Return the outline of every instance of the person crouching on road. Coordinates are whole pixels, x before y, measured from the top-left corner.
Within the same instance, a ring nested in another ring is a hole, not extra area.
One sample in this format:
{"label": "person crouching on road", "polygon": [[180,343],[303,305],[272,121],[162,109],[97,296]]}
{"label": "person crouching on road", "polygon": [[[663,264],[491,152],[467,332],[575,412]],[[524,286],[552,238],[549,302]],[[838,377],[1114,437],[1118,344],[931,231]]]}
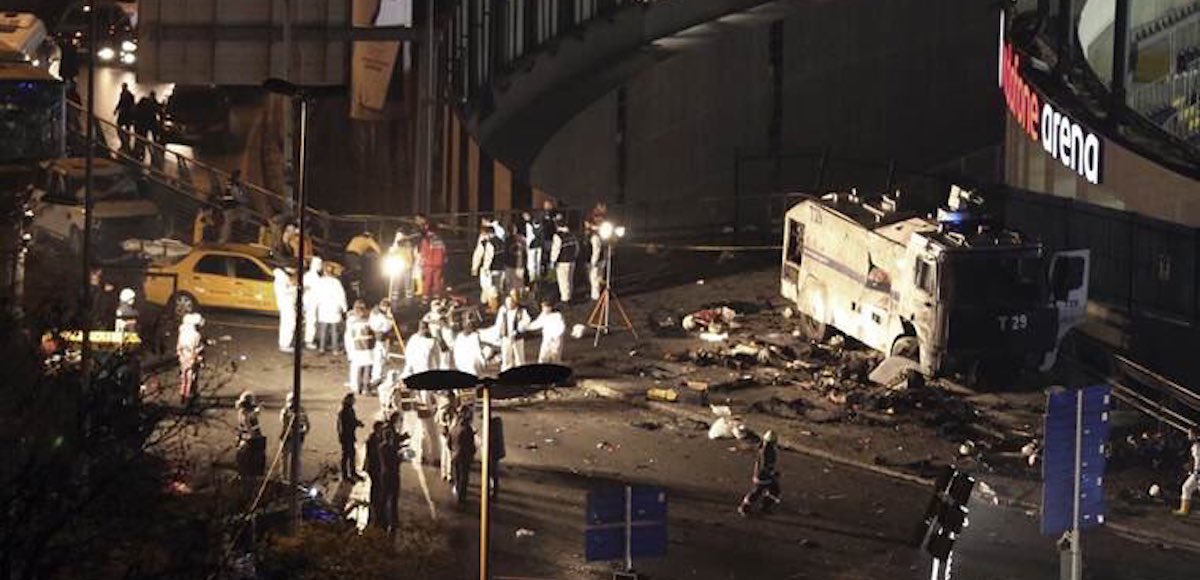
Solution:
{"label": "person crouching on road", "polygon": [[393,318],[390,299],[385,298],[379,302],[376,308],[372,309],[368,318],[368,323],[375,341],[372,353],[372,360],[370,381],[373,385],[382,380],[386,360],[395,336]]}
{"label": "person crouching on road", "polygon": [[295,307],[297,295],[296,286],[292,281],[289,275],[281,268],[275,268],[273,272],[274,278],[274,293],[279,315],[278,338],[277,342],[279,350],[286,353],[293,352],[293,342],[296,326],[296,314]]}
{"label": "person crouching on road", "polygon": [[[280,422],[281,426],[280,439],[285,450],[290,449],[295,437],[299,437],[299,442],[302,446],[309,428],[308,416],[302,406],[298,408],[298,413],[293,413],[294,394],[289,392],[286,398],[285,403],[280,412]],[[292,464],[289,460],[285,465],[284,472],[286,480],[294,483],[298,482],[298,474],[289,473]]]}
{"label": "person crouching on road", "polygon": [[472,412],[469,406],[464,405],[459,409],[458,420],[451,432],[450,441],[452,456],[452,472],[453,492],[458,506],[463,506],[467,499],[471,469],[476,451],[475,434],[472,424]]}
{"label": "person crouching on road", "polygon": [[1200,433],[1195,426],[1188,429],[1188,438],[1190,446],[1191,462],[1189,473],[1182,486],[1180,504],[1180,508],[1173,513],[1186,517],[1190,512],[1192,495],[1200,488]]}
{"label": "person crouching on road", "polygon": [[349,366],[349,378],[348,385],[352,392],[359,394],[366,394],[371,388],[372,382],[371,378],[374,360],[375,338],[370,323],[369,313],[365,303],[361,300],[357,300],[347,320],[347,328],[345,337]]}
{"label": "person crouching on road", "polygon": [[318,257],[312,257],[309,268],[303,275],[302,280],[304,292],[303,303],[305,331],[304,333],[305,347],[311,350],[316,349],[317,323],[318,289],[320,289],[323,270],[323,260]]}
{"label": "person crouching on road", "polygon": [[202,353],[204,345],[203,338],[199,330],[204,321],[200,313],[189,313],[184,315],[178,331],[177,350],[180,372],[180,401],[183,406],[191,403],[196,395],[196,391],[202,359]]}
{"label": "person crouching on road", "polygon": [[562,313],[555,309],[553,302],[549,300],[543,300],[541,304],[542,311],[535,320],[527,326],[529,331],[541,331],[542,337],[538,357],[538,362],[543,364],[552,363],[561,363],[564,345],[564,337],[566,333],[566,324]]}
{"label": "person crouching on road", "polygon": [[530,321],[528,313],[520,305],[515,294],[511,294],[505,298],[504,306],[497,312],[495,324],[496,334],[500,338],[501,358],[501,372],[525,364],[525,346],[524,333]]}
{"label": "person crouching on road", "polygon": [[778,452],[776,434],[768,429],[763,435],[754,468],[752,480],[754,487],[743,499],[738,508],[738,513],[744,516],[761,506],[761,511],[766,514],[781,501],[781,493],[778,481],[779,475],[777,468]]}
{"label": "person crouching on road", "polygon": [[332,269],[327,267],[317,286],[316,297],[316,312],[318,327],[318,347],[320,352],[324,353],[331,352],[335,353],[340,352],[341,328],[343,317],[348,309],[346,294],[341,281],[333,274]]}

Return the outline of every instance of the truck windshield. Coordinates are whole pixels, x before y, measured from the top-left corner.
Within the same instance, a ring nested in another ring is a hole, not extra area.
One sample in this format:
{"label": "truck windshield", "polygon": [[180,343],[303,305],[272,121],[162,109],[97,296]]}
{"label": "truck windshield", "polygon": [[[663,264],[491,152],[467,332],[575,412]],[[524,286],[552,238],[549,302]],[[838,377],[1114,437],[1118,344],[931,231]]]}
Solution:
{"label": "truck windshield", "polygon": [[1039,304],[1047,301],[1047,283],[1044,262],[1039,256],[1030,254],[1004,254],[988,252],[970,256],[956,256],[948,262],[948,281],[946,289],[949,301],[963,305]]}

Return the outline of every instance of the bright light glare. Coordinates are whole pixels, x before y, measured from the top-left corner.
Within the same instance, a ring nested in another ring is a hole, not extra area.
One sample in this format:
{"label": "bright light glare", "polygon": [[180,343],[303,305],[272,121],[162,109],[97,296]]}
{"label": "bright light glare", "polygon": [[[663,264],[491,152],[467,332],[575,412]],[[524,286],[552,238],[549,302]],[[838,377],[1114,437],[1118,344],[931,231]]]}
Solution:
{"label": "bright light glare", "polygon": [[617,226],[614,231],[615,235],[619,238],[623,238],[626,232],[626,228],[623,226]]}
{"label": "bright light glare", "polygon": [[614,233],[614,226],[611,222],[605,221],[599,227],[599,234],[602,240],[606,240],[610,239]]}
{"label": "bright light glare", "polygon": [[138,48],[137,44],[128,40],[126,40],[121,42],[121,50],[127,52],[137,52]]}
{"label": "bright light glare", "polygon": [[97,56],[104,61],[109,61],[113,60],[116,56],[115,52],[112,48],[108,47],[104,47],[97,52]]}
{"label": "bright light glare", "polygon": [[400,255],[388,255],[383,262],[383,269],[386,276],[391,277],[395,277],[403,273],[408,266],[405,260]]}
{"label": "bright light glare", "polygon": [[128,65],[132,65],[136,63],[136,55],[132,53],[123,53],[120,60],[124,64]]}

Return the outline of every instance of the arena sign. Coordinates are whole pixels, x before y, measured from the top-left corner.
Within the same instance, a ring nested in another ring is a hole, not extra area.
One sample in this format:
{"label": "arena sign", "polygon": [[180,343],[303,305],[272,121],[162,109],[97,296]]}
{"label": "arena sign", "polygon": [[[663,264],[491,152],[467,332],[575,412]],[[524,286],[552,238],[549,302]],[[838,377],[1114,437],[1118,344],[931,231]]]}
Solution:
{"label": "arena sign", "polygon": [[1093,184],[1099,184],[1101,177],[1101,140],[1098,136],[1056,109],[1049,101],[1044,99],[1020,74],[1020,55],[1005,42],[1002,53],[1000,82],[1009,111],[1028,137],[1035,142],[1040,142],[1045,152]]}

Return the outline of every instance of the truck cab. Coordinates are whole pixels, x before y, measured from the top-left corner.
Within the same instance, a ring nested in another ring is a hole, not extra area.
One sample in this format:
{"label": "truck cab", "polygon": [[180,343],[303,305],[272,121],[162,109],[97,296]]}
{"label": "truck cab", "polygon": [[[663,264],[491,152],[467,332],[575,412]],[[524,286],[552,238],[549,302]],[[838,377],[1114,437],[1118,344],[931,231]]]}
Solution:
{"label": "truck cab", "polygon": [[1060,338],[1083,318],[1087,291],[1087,251],[1048,254],[1041,244],[1014,231],[992,225],[952,195],[951,203],[934,217],[903,211],[896,199],[885,197],[868,203],[853,193],[810,198],[791,208],[785,225],[781,293],[796,304],[805,334],[817,340],[833,328],[887,355],[907,357],[917,362],[923,373],[933,376],[961,372],[976,380],[1003,379],[1015,369],[1052,365]]}

